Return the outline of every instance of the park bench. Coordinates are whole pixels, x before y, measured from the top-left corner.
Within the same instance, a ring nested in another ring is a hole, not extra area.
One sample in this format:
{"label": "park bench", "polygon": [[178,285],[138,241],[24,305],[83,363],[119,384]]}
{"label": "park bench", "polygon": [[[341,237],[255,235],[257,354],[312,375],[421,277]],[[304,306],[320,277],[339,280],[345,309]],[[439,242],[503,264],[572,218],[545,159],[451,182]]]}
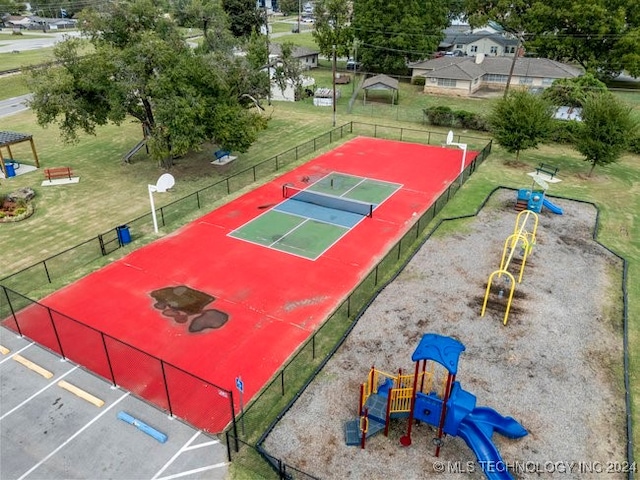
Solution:
{"label": "park bench", "polygon": [[230,151],[220,149],[214,152],[214,156],[217,161],[219,161],[230,155]]}
{"label": "park bench", "polygon": [[45,168],[44,173],[45,177],[50,181],[54,179],[67,178],[71,180],[72,178],[72,171],[70,167],[57,167],[55,168]]}

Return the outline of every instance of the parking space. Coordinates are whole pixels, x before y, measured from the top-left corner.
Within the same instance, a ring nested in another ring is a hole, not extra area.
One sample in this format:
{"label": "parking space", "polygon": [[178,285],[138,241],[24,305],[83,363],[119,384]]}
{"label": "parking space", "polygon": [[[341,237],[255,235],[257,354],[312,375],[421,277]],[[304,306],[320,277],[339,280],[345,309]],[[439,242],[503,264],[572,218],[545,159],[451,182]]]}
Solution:
{"label": "parking space", "polygon": [[[95,376],[5,329],[0,327],[0,476],[3,480],[24,479],[142,479],[165,480],[178,478],[193,479],[223,479],[227,471],[226,447],[215,438],[206,435]],[[133,425],[117,418],[121,411],[137,419]],[[156,436],[145,433],[145,424],[161,434]],[[158,440],[163,434],[168,437],[163,444]]]}

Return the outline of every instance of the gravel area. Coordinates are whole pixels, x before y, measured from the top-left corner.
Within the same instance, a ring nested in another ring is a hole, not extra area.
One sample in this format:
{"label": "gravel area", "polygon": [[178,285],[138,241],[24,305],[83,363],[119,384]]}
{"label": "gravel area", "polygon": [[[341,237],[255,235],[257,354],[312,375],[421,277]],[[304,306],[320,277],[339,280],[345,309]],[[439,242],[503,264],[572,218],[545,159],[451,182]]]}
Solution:
{"label": "gravel area", "polygon": [[[485,478],[474,456],[461,438],[446,436],[439,458],[434,457],[436,429],[422,423],[413,427],[411,447],[402,447],[398,441],[407,429],[407,420],[393,420],[389,437],[379,434],[369,439],[365,449],[345,446],[343,425],[357,416],[359,389],[372,365],[385,372],[414,371],[411,355],[424,333],[436,333],[456,338],[467,347],[460,360],[457,379],[463,388],[477,396],[477,406],[488,406],[519,421],[530,433],[517,441],[494,434],[494,440],[515,478],[596,478],[625,467],[626,443],[620,291],[621,261],[591,240],[597,211],[590,205],[562,200],[554,200],[565,212],[561,216],[544,211],[540,214],[536,245],[526,263],[522,284],[518,284],[507,326],[503,326],[504,307],[490,303],[485,317],[479,317],[489,273],[498,270],[504,242],[513,231],[516,223],[515,192],[503,190],[496,192],[476,218],[456,222],[455,228],[446,228],[428,240],[403,271],[378,297],[363,315],[349,338],[265,441],[265,450],[288,464],[323,479],[358,479]],[[625,478],[623,474],[612,473],[605,478]],[[465,473],[450,473],[456,468]]]}

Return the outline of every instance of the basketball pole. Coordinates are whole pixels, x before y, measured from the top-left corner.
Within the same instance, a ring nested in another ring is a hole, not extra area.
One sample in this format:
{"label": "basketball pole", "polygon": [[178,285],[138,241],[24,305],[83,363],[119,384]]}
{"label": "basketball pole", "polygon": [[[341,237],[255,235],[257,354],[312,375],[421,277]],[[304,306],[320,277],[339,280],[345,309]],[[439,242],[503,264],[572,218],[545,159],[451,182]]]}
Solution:
{"label": "basketball pole", "polygon": [[154,202],[153,192],[157,191],[157,187],[154,185],[148,185],[148,187],[151,209],[152,217],[153,221],[154,231],[157,235],[158,231],[158,227],[156,214]]}

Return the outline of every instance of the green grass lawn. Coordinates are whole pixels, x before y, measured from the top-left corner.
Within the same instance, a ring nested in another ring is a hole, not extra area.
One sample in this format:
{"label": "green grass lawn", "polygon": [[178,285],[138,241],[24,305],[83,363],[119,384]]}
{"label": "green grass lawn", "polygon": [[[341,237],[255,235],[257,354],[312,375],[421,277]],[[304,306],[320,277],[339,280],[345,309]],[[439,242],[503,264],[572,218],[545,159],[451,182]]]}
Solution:
{"label": "green grass lawn", "polygon": [[[15,247],[1,249],[0,270],[3,276],[16,271],[148,212],[149,208],[147,184],[154,183],[163,170],[142,153],[136,156],[131,164],[123,164],[122,157],[141,137],[140,126],[132,122],[99,128],[96,136],[82,136],[76,145],[61,144],[56,127],[45,129],[37,126],[33,112],[26,112],[2,118],[2,129],[33,134],[42,167],[70,166],[80,178],[79,184],[59,187],[42,187],[40,171],[0,181],[0,194],[25,186],[34,188],[37,194],[35,214],[26,221],[0,225],[0,244]],[[522,188],[531,185],[526,173],[541,162],[558,166],[563,182],[552,186],[549,193],[596,203],[600,210],[599,240],[628,260],[629,339],[634,423],[638,425],[640,401],[638,387],[640,380],[640,225],[637,219],[640,208],[640,158],[636,155],[626,155],[618,163],[596,169],[592,177],[586,177],[590,167],[571,147],[560,145],[545,145],[538,149],[522,152],[520,163],[514,163],[513,156],[498,147],[447,206],[441,215],[450,216],[473,212],[490,191],[498,185]],[[172,172],[176,178],[176,185],[172,192],[157,196],[155,205],[160,206],[182,197],[225,176],[297,145],[329,130],[332,124],[332,108],[313,107],[311,99],[296,103],[282,102],[267,106],[265,114],[271,118],[268,128],[248,152],[242,154],[228,169],[220,170],[210,164],[211,147],[178,160]],[[347,114],[347,105],[354,87],[350,84],[339,87],[343,94],[337,105],[337,125],[351,120],[412,128],[421,128],[422,108],[432,105],[442,105],[479,112],[489,111],[492,100],[435,97],[422,94],[419,87],[401,81],[398,107],[383,103],[363,105],[359,96],[351,114]],[[28,145],[12,147],[13,156],[29,164],[32,155]],[[620,92],[620,96],[640,115],[640,94]],[[331,86],[331,71],[324,69],[313,73],[319,85]],[[23,88],[18,80],[1,79],[0,90],[4,96],[4,85],[11,85],[14,92]],[[640,445],[640,427],[634,429],[635,446]],[[150,241],[158,237],[150,236],[145,240]],[[304,33],[292,37],[311,35]]]}

